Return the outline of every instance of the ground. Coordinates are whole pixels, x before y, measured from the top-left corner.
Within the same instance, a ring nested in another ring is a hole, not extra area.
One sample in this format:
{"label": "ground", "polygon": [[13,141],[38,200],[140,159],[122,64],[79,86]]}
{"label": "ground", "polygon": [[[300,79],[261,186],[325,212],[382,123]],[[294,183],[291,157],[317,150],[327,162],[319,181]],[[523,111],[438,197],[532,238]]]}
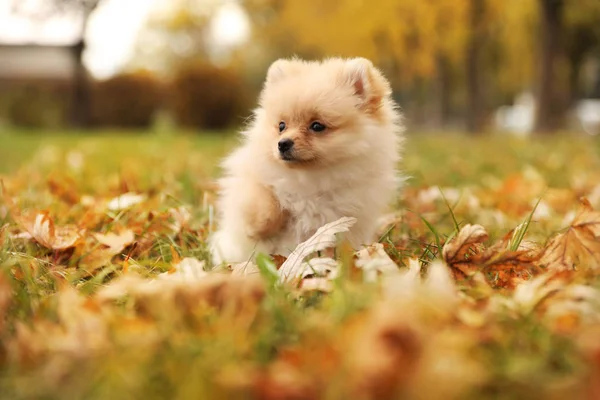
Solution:
{"label": "ground", "polygon": [[[213,227],[214,177],[219,175],[218,161],[238,140],[232,133],[134,132],[54,133],[56,132],[0,132],[0,355],[0,390],[8,398],[263,398],[267,399],[368,398],[592,398],[599,395],[600,346],[595,339],[600,330],[600,214],[594,210],[600,208],[600,140],[571,133],[548,138],[522,139],[502,135],[412,134],[407,137],[402,165],[408,182],[393,211],[381,221],[380,242],[356,254],[339,241],[335,260],[327,260],[316,246],[295,260],[260,255],[256,263],[219,267],[209,272],[205,239]],[[343,222],[320,235],[330,240]],[[282,271],[300,271],[284,279]]]}

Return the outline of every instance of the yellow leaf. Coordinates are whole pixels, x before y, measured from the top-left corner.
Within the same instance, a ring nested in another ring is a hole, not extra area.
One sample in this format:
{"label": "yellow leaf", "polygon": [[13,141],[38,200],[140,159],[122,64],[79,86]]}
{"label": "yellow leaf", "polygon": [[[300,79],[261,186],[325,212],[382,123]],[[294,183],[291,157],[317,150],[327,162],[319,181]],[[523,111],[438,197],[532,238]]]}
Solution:
{"label": "yellow leaf", "polygon": [[135,238],[133,231],[127,229],[117,233],[108,233],[104,234],[100,233],[93,233],[94,238],[100,243],[108,247],[107,251],[108,250],[114,254],[118,254],[126,247],[134,242]]}
{"label": "yellow leaf", "polygon": [[450,265],[460,261],[465,261],[476,251],[476,247],[489,238],[487,231],[480,225],[474,225],[466,224],[460,231],[457,236],[448,241],[443,247],[442,253],[445,261]]}
{"label": "yellow leaf", "polygon": [[16,213],[13,217],[17,223],[33,237],[38,243],[47,248],[55,250],[63,250],[69,248],[74,247],[80,238],[82,233],[78,227],[72,224],[60,226],[55,226],[54,222],[46,211],[40,211],[35,214],[23,215]]}
{"label": "yellow leaf", "polygon": [[568,229],[564,232],[554,237],[548,244],[544,250],[541,258],[539,264],[553,270],[564,270],[580,268],[587,268],[596,269],[600,268],[600,212],[594,210],[587,199],[582,199],[581,209]]}

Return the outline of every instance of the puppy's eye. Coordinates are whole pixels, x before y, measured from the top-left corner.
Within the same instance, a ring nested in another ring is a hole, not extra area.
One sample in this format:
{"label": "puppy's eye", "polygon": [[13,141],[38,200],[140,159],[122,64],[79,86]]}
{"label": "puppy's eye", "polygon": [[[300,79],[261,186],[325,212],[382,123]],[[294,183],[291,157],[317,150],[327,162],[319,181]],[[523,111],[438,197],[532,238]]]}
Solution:
{"label": "puppy's eye", "polygon": [[320,123],[315,121],[310,126],[310,130],[314,131],[315,132],[321,132],[325,130],[326,128],[326,126]]}
{"label": "puppy's eye", "polygon": [[283,132],[286,128],[286,126],[285,122],[281,121],[279,124],[279,132]]}

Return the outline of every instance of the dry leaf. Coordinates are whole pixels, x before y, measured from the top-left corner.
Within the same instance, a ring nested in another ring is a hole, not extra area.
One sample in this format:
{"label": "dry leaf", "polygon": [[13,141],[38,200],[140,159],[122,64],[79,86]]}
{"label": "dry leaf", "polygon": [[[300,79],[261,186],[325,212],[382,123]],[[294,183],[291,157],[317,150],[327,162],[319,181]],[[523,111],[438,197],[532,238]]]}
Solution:
{"label": "dry leaf", "polygon": [[64,178],[60,180],[54,177],[50,177],[47,182],[49,188],[51,193],[65,202],[70,205],[74,205],[79,203],[80,199],[79,195],[75,190],[76,185],[72,180]]}
{"label": "dry leaf", "polygon": [[232,271],[232,275],[237,276],[253,275],[260,274],[260,270],[259,270],[257,265],[253,263],[248,261],[249,262],[245,262],[234,264],[231,267]]}
{"label": "dry leaf", "polygon": [[74,247],[80,238],[82,233],[76,225],[70,225],[56,226],[47,211],[41,211],[34,214],[24,215],[17,214],[12,216],[16,222],[32,236],[38,243],[47,248],[55,250],[63,250],[69,248]]}
{"label": "dry leaf", "polygon": [[117,211],[129,208],[146,200],[146,197],[147,196],[133,193],[126,193],[122,195],[112,199],[107,203],[107,208],[112,211]]}
{"label": "dry leaf", "polygon": [[4,273],[0,273],[0,332],[3,332],[4,326],[7,320],[6,315],[12,303],[13,299],[12,287],[9,280]]}
{"label": "dry leaf", "polygon": [[348,231],[350,227],[355,224],[357,218],[347,217],[343,217],[338,220],[325,225],[317,230],[315,234],[303,243],[299,244],[282,265],[279,271],[280,281],[288,281],[297,278],[302,274],[302,263],[307,256],[316,252],[330,247],[334,247],[337,243],[337,239],[335,234]]}
{"label": "dry leaf", "polygon": [[304,280],[304,278],[311,277],[315,275],[321,277],[327,277],[332,280],[336,276],[335,271],[336,273],[339,266],[337,261],[331,258],[325,257],[320,258],[315,258],[303,263],[303,265],[301,268],[302,272],[301,276]]}
{"label": "dry leaf", "polygon": [[103,246],[90,249],[84,248],[85,253],[80,260],[79,267],[91,273],[110,264],[114,256],[119,254],[128,246],[134,242],[135,238],[133,232],[128,229],[120,231],[119,233],[109,233],[105,234],[99,233],[93,233],[92,236]]}
{"label": "dry leaf", "polygon": [[161,279],[173,279],[185,281],[189,281],[202,279],[208,275],[209,273],[204,270],[205,262],[191,257],[186,257],[174,266],[174,270],[160,274],[159,277]]}
{"label": "dry leaf", "polygon": [[333,284],[330,279],[324,278],[309,278],[311,279],[306,279],[302,281],[300,288],[300,292],[318,291],[327,293],[333,291]]}
{"label": "dry leaf", "polygon": [[581,209],[567,230],[553,238],[546,247],[539,262],[540,265],[553,270],[566,270],[578,268],[585,268],[596,269],[600,268],[600,212],[594,211],[588,200],[583,199],[581,203]]}
{"label": "dry leaf", "polygon": [[512,288],[539,272],[537,262],[540,254],[537,249],[525,246],[519,246],[523,250],[513,251],[507,250],[507,244],[512,236],[512,232],[506,235],[502,240],[491,247],[486,249],[482,242],[488,239],[488,235],[484,228],[478,225],[467,225],[461,229],[458,235],[447,243],[443,249],[443,258],[451,269],[455,278],[464,278],[472,275],[479,271],[484,272],[488,281],[493,287]]}
{"label": "dry leaf", "polygon": [[456,261],[462,261],[472,247],[472,245],[477,245],[482,243],[489,238],[487,231],[480,225],[474,225],[466,224],[460,231],[458,235],[446,243],[443,247],[443,258],[449,263]]}
{"label": "dry leaf", "polygon": [[423,346],[422,339],[419,335],[406,321],[392,303],[383,303],[362,317],[362,320],[351,326],[347,336],[349,343],[344,343],[346,348],[348,369],[351,378],[348,383],[352,386],[358,398],[379,399],[394,398],[394,393],[407,384],[413,376],[422,353]]}
{"label": "dry leaf", "polygon": [[128,246],[134,242],[135,238],[133,231],[128,229],[120,231],[119,233],[114,233],[110,232],[105,234],[99,233],[93,233],[92,236],[100,243],[107,247],[109,251],[115,255],[121,252],[124,248]]}
{"label": "dry leaf", "polygon": [[480,225],[474,225],[466,224],[460,231],[457,236],[448,241],[443,247],[442,254],[443,258],[449,267],[451,267],[456,277],[457,271],[460,276],[466,276],[476,271],[477,267],[472,262],[472,257],[481,252],[484,248],[482,243],[488,239],[488,232]]}
{"label": "dry leaf", "polygon": [[365,281],[370,282],[375,282],[379,273],[386,275],[399,273],[399,268],[390,258],[385,251],[383,245],[380,243],[376,243],[360,250],[357,254],[356,266],[363,269]]}
{"label": "dry leaf", "polygon": [[5,241],[6,235],[8,228],[9,224],[5,224],[1,227],[0,228],[0,248],[1,250],[3,246]]}

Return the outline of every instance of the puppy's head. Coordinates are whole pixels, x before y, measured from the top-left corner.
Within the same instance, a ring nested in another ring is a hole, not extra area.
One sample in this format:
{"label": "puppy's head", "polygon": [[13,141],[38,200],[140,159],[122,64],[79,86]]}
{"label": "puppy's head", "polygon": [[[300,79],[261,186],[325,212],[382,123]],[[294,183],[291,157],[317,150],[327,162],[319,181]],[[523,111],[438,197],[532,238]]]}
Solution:
{"label": "puppy's head", "polygon": [[390,124],[390,114],[386,108],[389,103],[390,89],[388,82],[368,59],[358,58],[345,60],[336,58],[320,62],[307,62],[299,60],[279,60],[271,64],[260,100],[261,109],[259,134],[261,143],[270,147],[270,153],[274,159],[292,167],[331,165],[346,159],[359,156],[369,150],[369,143],[376,138],[376,131],[379,127]]}

